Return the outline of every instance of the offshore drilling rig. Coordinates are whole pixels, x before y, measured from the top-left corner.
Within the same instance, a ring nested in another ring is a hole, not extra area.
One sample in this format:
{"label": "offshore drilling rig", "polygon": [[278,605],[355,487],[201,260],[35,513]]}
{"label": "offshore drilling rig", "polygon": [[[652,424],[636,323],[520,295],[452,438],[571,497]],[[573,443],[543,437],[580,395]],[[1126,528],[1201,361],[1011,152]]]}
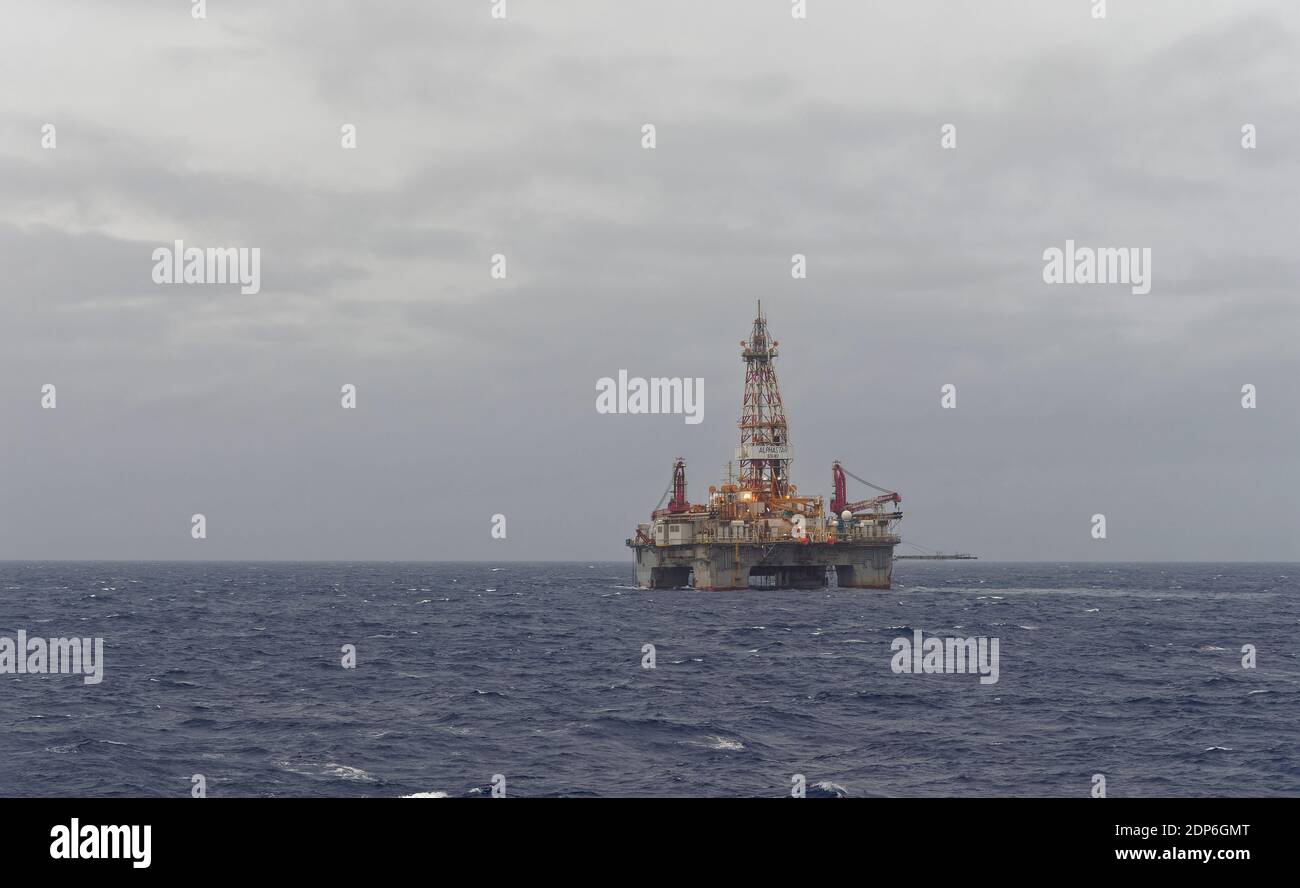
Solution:
{"label": "offshore drilling rig", "polygon": [[[727,478],[720,487],[710,486],[708,504],[688,503],[684,459],[675,460],[668,504],[652,511],[650,523],[641,524],[626,544],[635,551],[638,586],[649,588],[692,586],[702,590],[742,589],[751,587],[819,588],[827,584],[831,569],[838,587],[890,588],[894,547],[899,543],[900,495],[867,482],[844,469],[837,460],[832,467],[833,491],[829,514],[824,511],[822,497],[801,496],[789,479],[793,453],[774,365],[778,343],[770,337],[760,302],[749,340],[740,342],[746,370],[740,429],[740,446],[734,451],[740,474],[736,477],[729,462]],[[847,481],[850,477],[877,490],[879,495],[853,503],[848,500]]]}

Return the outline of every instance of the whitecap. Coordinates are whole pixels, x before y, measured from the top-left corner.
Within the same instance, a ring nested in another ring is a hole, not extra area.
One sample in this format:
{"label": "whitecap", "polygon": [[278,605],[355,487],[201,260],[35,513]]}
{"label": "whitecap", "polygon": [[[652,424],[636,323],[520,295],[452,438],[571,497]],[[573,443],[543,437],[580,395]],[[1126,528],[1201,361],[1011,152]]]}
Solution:
{"label": "whitecap", "polygon": [[848,794],[846,789],[840,785],[830,781],[820,781],[813,785],[818,789],[824,792],[830,793],[839,798],[846,798]]}
{"label": "whitecap", "polygon": [[322,765],[307,763],[297,767],[289,762],[278,762],[277,767],[290,772],[310,776],[332,777],[345,780],[356,781],[374,782],[375,778],[363,769],[335,763],[326,763]]}

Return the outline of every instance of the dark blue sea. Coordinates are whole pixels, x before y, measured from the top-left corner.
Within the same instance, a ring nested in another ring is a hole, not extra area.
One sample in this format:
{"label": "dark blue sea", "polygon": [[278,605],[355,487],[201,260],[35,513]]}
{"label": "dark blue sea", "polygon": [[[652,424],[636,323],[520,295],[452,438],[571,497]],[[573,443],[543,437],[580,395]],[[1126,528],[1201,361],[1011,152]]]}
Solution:
{"label": "dark blue sea", "polygon": [[[74,675],[0,675],[0,796],[189,796],[194,774],[204,774],[207,796],[488,796],[494,775],[504,775],[507,796],[789,796],[794,774],[805,775],[809,796],[1089,796],[1094,773],[1105,775],[1108,796],[1300,796],[1300,564],[1035,564],[903,561],[897,565],[893,590],[699,592],[637,590],[630,563],[0,563],[0,636],[102,637],[105,663],[103,683],[90,686]],[[891,641],[918,629],[928,635],[999,638],[999,681],[987,686],[970,674],[907,675],[891,672]],[[1243,644],[1256,647],[1257,668],[1242,668]],[[356,668],[341,666],[345,644],[356,645]],[[645,644],[655,645],[656,669],[642,668]]]}

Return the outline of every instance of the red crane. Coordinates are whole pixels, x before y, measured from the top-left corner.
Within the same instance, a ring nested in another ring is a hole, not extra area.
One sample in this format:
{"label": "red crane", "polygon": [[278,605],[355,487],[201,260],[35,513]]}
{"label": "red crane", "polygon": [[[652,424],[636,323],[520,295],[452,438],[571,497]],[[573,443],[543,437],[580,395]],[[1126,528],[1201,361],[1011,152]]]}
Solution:
{"label": "red crane", "polygon": [[672,489],[673,487],[673,495],[668,507],[668,513],[673,514],[680,514],[689,511],[690,507],[686,495],[686,483],[684,459],[679,457],[674,464]]}
{"label": "red crane", "polygon": [[[674,463],[672,481],[661,497],[659,503],[651,514],[652,519],[688,513],[692,508],[686,497],[685,461],[680,456]],[[668,507],[663,507],[664,501],[668,499]]]}
{"label": "red crane", "polygon": [[[897,493],[878,486],[846,471],[838,460],[833,465],[833,474],[834,494],[830,506],[832,515],[837,516],[846,510],[854,514],[862,512],[880,512],[887,503],[901,504],[901,496]],[[864,501],[847,502],[847,486],[846,475],[877,490],[883,491],[881,495]]]}

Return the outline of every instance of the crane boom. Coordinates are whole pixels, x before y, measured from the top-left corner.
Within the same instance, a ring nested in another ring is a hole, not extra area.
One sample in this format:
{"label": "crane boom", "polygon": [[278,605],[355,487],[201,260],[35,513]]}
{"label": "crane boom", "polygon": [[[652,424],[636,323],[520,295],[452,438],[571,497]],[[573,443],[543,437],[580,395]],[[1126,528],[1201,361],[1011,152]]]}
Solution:
{"label": "crane boom", "polygon": [[[880,512],[887,503],[901,504],[901,496],[897,493],[876,485],[849,472],[836,460],[833,466],[834,495],[831,502],[831,512],[837,515],[845,511],[855,514],[862,512]],[[879,496],[866,500],[854,502],[847,501],[847,490],[846,475],[883,493]]]}

